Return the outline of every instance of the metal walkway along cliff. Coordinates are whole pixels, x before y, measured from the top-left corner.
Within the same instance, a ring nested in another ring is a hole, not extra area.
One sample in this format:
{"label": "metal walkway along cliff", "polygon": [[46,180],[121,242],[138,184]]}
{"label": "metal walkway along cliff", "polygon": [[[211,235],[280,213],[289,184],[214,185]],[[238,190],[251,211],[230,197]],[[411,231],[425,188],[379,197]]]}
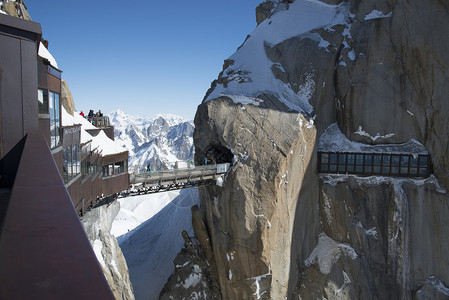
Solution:
{"label": "metal walkway along cliff", "polygon": [[171,190],[187,188],[214,183],[217,178],[222,177],[227,173],[230,168],[230,163],[223,163],[221,164],[207,165],[190,168],[174,169],[159,171],[135,172],[134,174],[130,174],[130,183],[134,186],[128,191],[131,195],[147,193],[156,193]]}

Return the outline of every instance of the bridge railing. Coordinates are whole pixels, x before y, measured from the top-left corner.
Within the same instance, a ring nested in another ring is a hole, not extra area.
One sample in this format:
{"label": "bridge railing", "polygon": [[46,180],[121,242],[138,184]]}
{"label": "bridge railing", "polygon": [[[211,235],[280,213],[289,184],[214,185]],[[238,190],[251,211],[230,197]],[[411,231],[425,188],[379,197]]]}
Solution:
{"label": "bridge railing", "polygon": [[224,174],[228,171],[230,167],[230,163],[225,163],[223,164],[209,165],[199,166],[192,168],[186,168],[166,170],[158,171],[142,172],[135,174],[131,175],[131,183],[139,183],[162,182],[182,180],[191,180],[200,179],[208,176],[212,176]]}

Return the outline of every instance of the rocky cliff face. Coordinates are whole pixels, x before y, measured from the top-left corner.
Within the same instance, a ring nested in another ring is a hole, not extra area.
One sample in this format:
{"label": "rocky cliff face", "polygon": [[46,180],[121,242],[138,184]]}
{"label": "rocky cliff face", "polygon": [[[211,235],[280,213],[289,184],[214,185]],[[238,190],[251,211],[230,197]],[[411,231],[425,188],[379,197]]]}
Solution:
{"label": "rocky cliff face", "polygon": [[12,0],[8,0],[10,1],[2,1],[0,4],[0,9],[9,15],[31,21],[31,18],[27,10],[27,8],[23,0],[18,0],[16,1]]}
{"label": "rocky cliff face", "polygon": [[114,201],[109,205],[104,205],[96,208],[86,213],[81,221],[104,273],[107,280],[116,299],[134,299],[133,289],[129,277],[129,273],[126,261],[115,237],[110,234],[111,227],[115,217],[118,213],[120,209],[120,205],[118,201]]}
{"label": "rocky cliff face", "polygon": [[[292,290],[292,298],[313,299],[325,298],[330,299],[448,299],[449,289],[445,288],[443,282],[447,283],[449,279],[448,273],[449,263],[446,258],[448,231],[449,194],[442,188],[434,177],[424,180],[402,179],[398,178],[342,176],[320,176],[319,217],[321,221],[317,244],[308,257],[298,255],[296,260],[299,264],[297,285]],[[294,239],[293,248],[302,248],[301,242]],[[427,292],[423,287],[427,282],[432,280],[436,283],[428,287]]]}
{"label": "rocky cliff face", "polygon": [[[317,299],[424,299],[449,297],[449,260],[443,255],[449,247],[446,229],[449,215],[448,196],[448,123],[445,117],[449,111],[445,97],[449,94],[447,82],[449,9],[442,1],[388,0],[315,1],[298,0],[277,2],[269,1],[258,9],[258,26],[237,52],[225,61],[223,71],[213,83],[196,114],[194,139],[196,164],[211,155],[221,160],[233,161],[233,166],[223,185],[200,189],[202,218],[205,222],[222,299]],[[318,176],[316,168],[316,141],[334,121],[349,140],[372,144],[403,143],[413,138],[422,143],[431,154],[436,177],[426,180],[406,180],[395,178],[360,178],[344,175],[331,179]]]}
{"label": "rocky cliff face", "polygon": [[75,111],[75,107],[73,97],[71,92],[67,83],[67,81],[63,80],[61,82],[61,104],[64,108],[69,114],[73,115]]}

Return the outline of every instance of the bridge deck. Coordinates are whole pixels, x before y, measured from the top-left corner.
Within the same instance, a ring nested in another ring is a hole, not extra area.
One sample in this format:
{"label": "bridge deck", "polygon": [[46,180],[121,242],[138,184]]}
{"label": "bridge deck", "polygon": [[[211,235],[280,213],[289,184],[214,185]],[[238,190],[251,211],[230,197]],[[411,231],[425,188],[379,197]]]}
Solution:
{"label": "bridge deck", "polygon": [[230,169],[230,163],[213,165],[201,166],[193,168],[173,169],[169,170],[157,171],[143,172],[131,175],[130,179],[130,183],[134,185],[138,193],[143,192],[158,192],[166,190],[177,189],[196,186],[203,184],[222,176]]}

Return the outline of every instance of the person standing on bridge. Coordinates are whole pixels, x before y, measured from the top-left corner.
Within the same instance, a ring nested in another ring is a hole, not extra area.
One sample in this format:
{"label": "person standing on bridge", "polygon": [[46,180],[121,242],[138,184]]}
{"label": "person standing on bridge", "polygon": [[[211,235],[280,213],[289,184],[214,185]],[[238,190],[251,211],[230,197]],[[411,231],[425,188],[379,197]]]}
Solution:
{"label": "person standing on bridge", "polygon": [[151,172],[151,167],[149,162],[147,166],[147,171],[150,172]]}
{"label": "person standing on bridge", "polygon": [[207,157],[205,157],[205,159],[204,164],[207,165]]}

